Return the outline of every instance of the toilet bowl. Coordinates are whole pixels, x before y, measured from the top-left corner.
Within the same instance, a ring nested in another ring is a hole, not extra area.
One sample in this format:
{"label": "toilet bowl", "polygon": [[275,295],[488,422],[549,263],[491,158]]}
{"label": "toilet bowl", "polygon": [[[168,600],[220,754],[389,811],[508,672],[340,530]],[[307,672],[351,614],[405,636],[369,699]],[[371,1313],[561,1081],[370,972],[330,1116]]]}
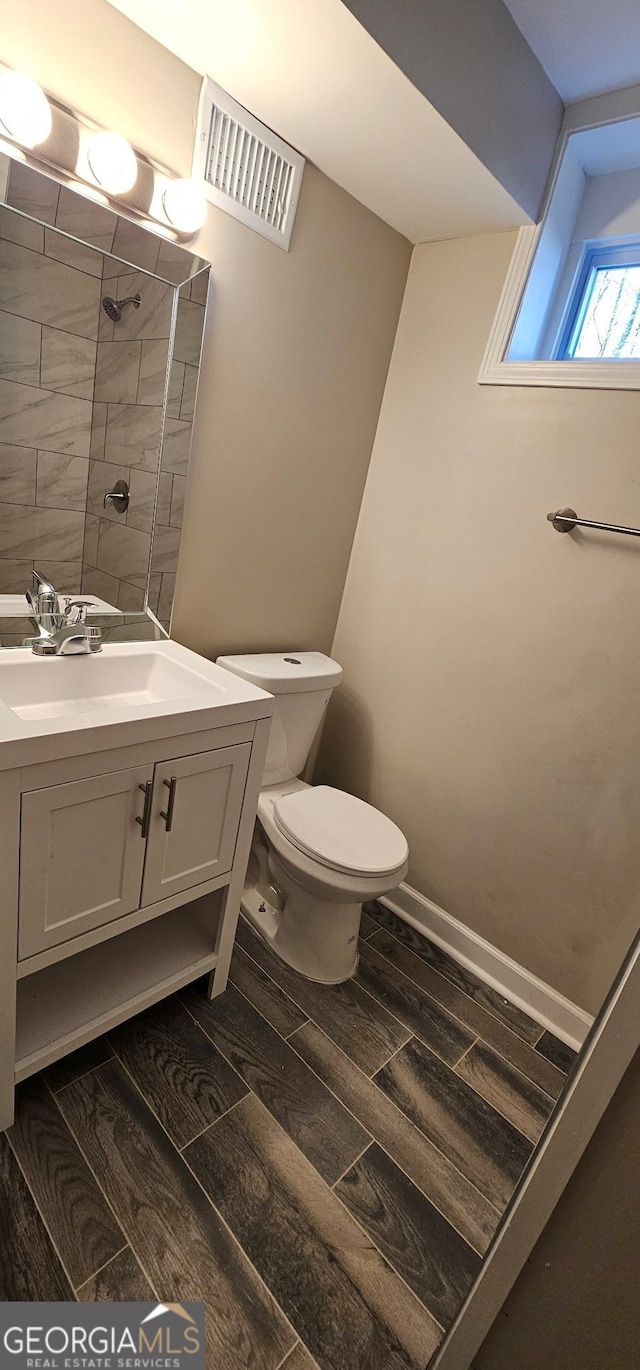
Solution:
{"label": "toilet bowl", "polygon": [[341,667],[319,653],[293,653],[219,658],[218,664],[274,693],[276,704],[247,876],[241,902],[242,912],[282,960],[310,979],[324,983],[340,983],[356,972],[358,936],[363,902],[382,896],[404,879],[408,865],[408,845],[400,829],[377,809],[348,793],[324,785],[313,787],[299,778],[332,691],[341,678]]}

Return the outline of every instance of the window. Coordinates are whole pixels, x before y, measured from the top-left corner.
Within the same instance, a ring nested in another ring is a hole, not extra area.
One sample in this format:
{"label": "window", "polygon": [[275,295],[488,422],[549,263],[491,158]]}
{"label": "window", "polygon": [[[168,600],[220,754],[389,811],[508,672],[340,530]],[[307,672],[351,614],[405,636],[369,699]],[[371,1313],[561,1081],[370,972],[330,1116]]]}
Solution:
{"label": "window", "polygon": [[630,245],[586,248],[583,260],[556,355],[558,360],[640,360],[640,240]]}

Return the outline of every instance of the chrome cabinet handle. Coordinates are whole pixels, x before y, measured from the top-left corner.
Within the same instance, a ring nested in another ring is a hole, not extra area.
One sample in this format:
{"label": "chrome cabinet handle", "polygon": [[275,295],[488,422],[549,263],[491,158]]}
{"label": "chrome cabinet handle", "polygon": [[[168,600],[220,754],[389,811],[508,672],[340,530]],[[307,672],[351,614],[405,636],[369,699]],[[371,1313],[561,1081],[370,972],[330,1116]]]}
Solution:
{"label": "chrome cabinet handle", "polygon": [[145,797],[143,813],[142,817],[136,816],[135,821],[140,825],[142,830],[141,835],[144,841],[148,837],[150,824],[153,785],[153,781],[149,781],[144,784],[139,784],[138,789],[144,793]]}
{"label": "chrome cabinet handle", "polygon": [[169,790],[169,799],[166,811],[161,811],[159,816],[165,820],[165,829],[167,833],[171,831],[172,827],[177,783],[177,776],[172,776],[169,780],[165,779],[163,783]]}

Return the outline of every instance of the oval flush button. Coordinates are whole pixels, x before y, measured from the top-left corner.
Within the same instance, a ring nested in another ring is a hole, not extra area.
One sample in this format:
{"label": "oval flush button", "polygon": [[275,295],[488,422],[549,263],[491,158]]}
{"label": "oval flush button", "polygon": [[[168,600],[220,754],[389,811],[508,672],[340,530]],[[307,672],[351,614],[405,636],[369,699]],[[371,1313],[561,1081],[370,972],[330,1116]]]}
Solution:
{"label": "oval flush button", "polygon": [[289,664],[293,664],[300,665],[301,663],[299,659],[288,657],[284,657],[284,661]]}

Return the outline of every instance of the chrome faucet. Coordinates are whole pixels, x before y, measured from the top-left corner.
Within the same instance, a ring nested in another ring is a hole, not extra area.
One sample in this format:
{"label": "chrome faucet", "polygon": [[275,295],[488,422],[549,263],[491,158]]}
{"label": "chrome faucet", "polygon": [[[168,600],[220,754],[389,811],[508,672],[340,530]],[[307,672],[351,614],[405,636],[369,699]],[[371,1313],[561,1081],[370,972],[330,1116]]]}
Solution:
{"label": "chrome faucet", "polygon": [[58,594],[50,581],[34,569],[32,573],[32,585],[26,589],[26,599],[36,615],[40,616],[46,614],[52,615],[58,613]]}
{"label": "chrome faucet", "polygon": [[102,642],[102,635],[100,627],[87,625],[86,619],[89,608],[95,606],[92,600],[79,599],[67,601],[60,626],[54,631],[33,641],[32,650],[34,654],[42,656],[62,656],[94,653],[101,650]]}

